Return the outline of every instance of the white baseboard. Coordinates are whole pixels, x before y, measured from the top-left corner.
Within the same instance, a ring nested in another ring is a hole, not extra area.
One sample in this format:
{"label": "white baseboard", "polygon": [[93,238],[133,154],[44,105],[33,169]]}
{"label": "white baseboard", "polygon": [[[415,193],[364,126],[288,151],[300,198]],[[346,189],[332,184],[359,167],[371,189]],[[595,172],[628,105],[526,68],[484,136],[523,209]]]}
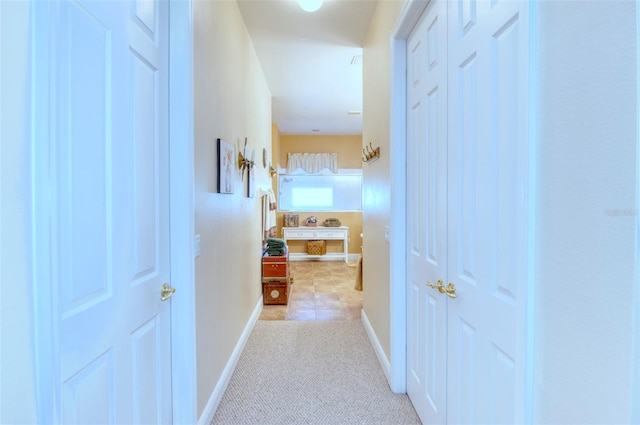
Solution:
{"label": "white baseboard", "polygon": [[225,367],[222,374],[215,387],[198,421],[198,425],[209,425],[212,421],[218,406],[222,398],[231,378],[241,354],[252,331],[259,317],[263,307],[263,299],[261,296],[236,346]]}
{"label": "white baseboard", "polygon": [[373,347],[380,364],[387,379],[390,386],[391,384],[391,369],[390,362],[387,358],[381,345],[363,308],[361,311],[361,318],[366,332]]}

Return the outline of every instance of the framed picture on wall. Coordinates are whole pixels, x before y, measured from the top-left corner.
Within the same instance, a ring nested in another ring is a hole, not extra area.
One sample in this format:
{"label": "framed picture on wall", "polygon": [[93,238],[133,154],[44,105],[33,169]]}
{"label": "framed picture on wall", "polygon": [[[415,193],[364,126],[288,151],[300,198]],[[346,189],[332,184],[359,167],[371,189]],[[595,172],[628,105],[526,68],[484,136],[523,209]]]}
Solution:
{"label": "framed picture on wall", "polygon": [[221,139],[217,139],[218,170],[217,188],[218,193],[231,194],[234,192],[234,183],[233,179],[234,171],[234,146]]}

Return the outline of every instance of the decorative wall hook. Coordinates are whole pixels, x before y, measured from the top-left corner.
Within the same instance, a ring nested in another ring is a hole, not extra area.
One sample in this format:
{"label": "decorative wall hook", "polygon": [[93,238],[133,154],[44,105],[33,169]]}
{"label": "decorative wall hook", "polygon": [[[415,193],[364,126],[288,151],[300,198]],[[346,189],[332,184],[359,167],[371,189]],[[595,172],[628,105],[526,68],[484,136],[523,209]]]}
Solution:
{"label": "decorative wall hook", "polygon": [[244,176],[244,170],[250,170],[254,167],[255,163],[254,159],[255,155],[255,150],[252,150],[251,154],[251,158],[249,160],[249,148],[247,144],[247,138],[245,137],[244,150],[238,150],[238,167],[241,172],[242,176]]}
{"label": "decorative wall hook", "polygon": [[370,142],[369,145],[362,149],[363,152],[362,161],[366,163],[371,162],[379,158],[380,156],[380,147],[376,147],[375,150]]}

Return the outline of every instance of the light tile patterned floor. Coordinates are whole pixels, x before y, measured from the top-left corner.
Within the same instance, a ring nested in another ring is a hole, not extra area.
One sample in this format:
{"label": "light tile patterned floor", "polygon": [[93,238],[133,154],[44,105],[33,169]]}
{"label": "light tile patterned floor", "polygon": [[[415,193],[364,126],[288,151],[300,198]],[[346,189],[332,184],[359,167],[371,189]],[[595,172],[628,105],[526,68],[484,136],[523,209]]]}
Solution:
{"label": "light tile patterned floor", "polygon": [[360,320],[362,305],[362,291],[355,291],[357,267],[356,262],[347,264],[341,261],[314,261],[310,262],[290,261],[290,269],[293,279],[288,305],[264,305],[259,320],[325,321],[334,320]]}

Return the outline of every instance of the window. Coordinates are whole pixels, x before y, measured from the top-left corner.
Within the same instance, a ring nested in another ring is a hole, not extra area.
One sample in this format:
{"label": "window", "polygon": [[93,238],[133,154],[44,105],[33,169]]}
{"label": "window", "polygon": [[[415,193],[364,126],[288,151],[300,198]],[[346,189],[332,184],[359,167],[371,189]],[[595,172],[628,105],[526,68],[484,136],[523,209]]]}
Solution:
{"label": "window", "polygon": [[319,206],[326,208],[331,208],[333,205],[333,198],[334,192],[332,187],[313,188],[309,187],[305,188],[301,187],[292,187],[291,194],[291,206],[296,209],[302,209],[309,210],[309,208],[315,208]]}
{"label": "window", "polygon": [[284,174],[279,176],[279,210],[284,211],[362,211],[362,176],[360,170],[355,170],[360,174],[350,173],[346,169],[341,174],[319,175],[297,174]]}

